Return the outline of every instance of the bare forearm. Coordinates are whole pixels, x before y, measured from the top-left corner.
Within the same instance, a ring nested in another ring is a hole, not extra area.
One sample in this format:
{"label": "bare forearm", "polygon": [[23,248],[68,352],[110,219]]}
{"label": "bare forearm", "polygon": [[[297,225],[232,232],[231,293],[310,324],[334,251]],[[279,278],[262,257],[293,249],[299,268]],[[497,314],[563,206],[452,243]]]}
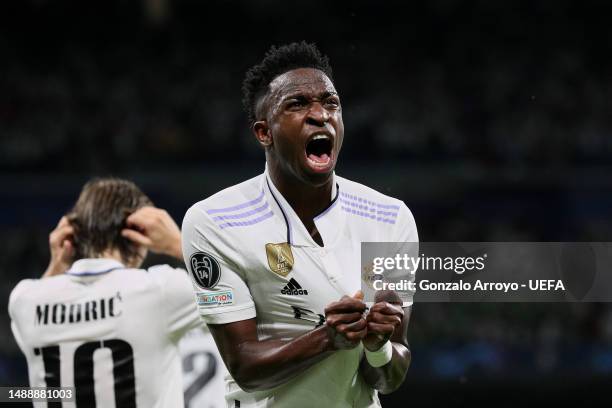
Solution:
{"label": "bare forearm", "polygon": [[287,341],[275,340],[266,340],[262,341],[258,340],[256,318],[249,319],[226,324],[209,324],[209,327],[225,363],[234,379],[243,390],[252,391],[270,389],[285,383],[337,350],[357,347],[366,335],[366,322],[362,315],[366,307],[358,293],[355,297],[344,296],[338,301],[330,303],[325,309],[325,324],[296,338]]}
{"label": "bare forearm", "polygon": [[263,390],[275,387],[288,381],[306,369],[330,355],[334,351],[324,325],[290,341],[271,340],[263,341],[245,341],[237,346],[237,353],[226,362],[233,377],[240,387],[247,391]]}
{"label": "bare forearm", "polygon": [[411,360],[411,354],[409,349],[404,345],[400,343],[392,342],[393,352],[391,361],[385,365],[380,367],[372,367],[364,356],[360,365],[360,370],[366,382],[371,386],[384,394],[391,393],[400,387],[406,376]]}

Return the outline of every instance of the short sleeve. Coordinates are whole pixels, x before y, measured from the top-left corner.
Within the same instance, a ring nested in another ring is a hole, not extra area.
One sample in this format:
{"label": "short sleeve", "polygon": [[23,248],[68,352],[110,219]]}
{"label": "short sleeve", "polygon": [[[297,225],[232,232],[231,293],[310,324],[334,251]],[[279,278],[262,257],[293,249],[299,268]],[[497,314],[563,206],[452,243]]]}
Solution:
{"label": "short sleeve", "polygon": [[[395,250],[395,253],[404,254],[416,258],[419,254],[419,238],[415,220],[413,215],[409,208],[401,201],[396,226],[394,233],[393,242],[396,242],[398,246]],[[387,280],[397,282],[402,279],[415,282],[415,273],[408,273],[404,270],[392,270],[387,272],[386,276]],[[407,289],[396,291],[403,303],[403,307],[408,307],[413,304],[414,290]]]}
{"label": "short sleeve", "polygon": [[19,329],[19,324],[24,322],[19,322],[19,318],[18,311],[20,309],[19,304],[19,299],[21,299],[23,293],[28,291],[34,281],[29,279],[25,279],[18,283],[12,291],[9,297],[8,310],[9,315],[11,320],[11,329],[13,333],[15,339],[17,343],[21,350],[25,353],[25,344],[23,341],[22,336]]}
{"label": "short sleeve", "polygon": [[22,280],[14,287],[9,296],[8,308],[8,312],[11,319],[15,319],[15,310],[17,301],[21,294],[26,290],[29,285],[30,280]]}
{"label": "short sleeve", "polygon": [[240,254],[233,248],[239,247],[238,243],[231,241],[231,237],[219,229],[212,221],[204,209],[196,205],[188,210],[183,221],[182,230],[182,242],[184,259],[195,290],[195,299],[199,313],[205,322],[211,324],[222,324],[255,318],[256,314],[255,305],[240,266],[241,262]]}
{"label": "short sleeve", "polygon": [[156,282],[160,285],[163,295],[164,310],[166,315],[167,329],[170,337],[177,341],[188,331],[203,324],[200,319],[193,301],[193,293],[190,280],[185,270],[171,267],[167,265],[158,265],[148,269],[148,272]]}
{"label": "short sleeve", "polygon": [[393,240],[396,242],[419,242],[418,233],[415,220],[413,215],[409,208],[402,202],[401,203],[394,233],[395,236]]}

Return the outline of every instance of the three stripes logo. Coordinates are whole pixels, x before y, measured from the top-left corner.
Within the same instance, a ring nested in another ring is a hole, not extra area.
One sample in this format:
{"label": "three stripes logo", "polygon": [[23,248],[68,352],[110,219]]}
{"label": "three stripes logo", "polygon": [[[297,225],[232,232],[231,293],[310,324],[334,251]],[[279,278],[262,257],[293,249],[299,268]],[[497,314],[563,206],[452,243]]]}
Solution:
{"label": "three stripes logo", "polygon": [[308,291],[306,289],[302,289],[301,285],[293,278],[290,279],[290,280],[284,287],[281,291],[281,294],[290,295],[308,295]]}

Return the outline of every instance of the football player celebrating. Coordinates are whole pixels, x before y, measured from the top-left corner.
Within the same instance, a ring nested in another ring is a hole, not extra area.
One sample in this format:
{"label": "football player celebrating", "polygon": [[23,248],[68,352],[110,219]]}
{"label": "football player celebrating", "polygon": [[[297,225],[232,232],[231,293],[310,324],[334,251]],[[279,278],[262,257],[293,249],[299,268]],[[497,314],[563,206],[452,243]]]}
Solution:
{"label": "football player celebrating", "polygon": [[333,82],[330,65],[314,45],[301,42],[270,49],[261,63],[248,70],[243,86],[245,104],[255,137],[265,151],[266,167],[263,174],[220,192],[192,206],[186,214],[183,224],[183,253],[194,282],[199,313],[209,326],[231,376],[228,380],[226,398],[229,406],[332,407],[376,407],[380,405],[376,391],[387,393],[401,386],[411,361],[406,335],[411,308],[396,297],[378,297],[367,314],[361,291],[360,244],[366,241],[416,242],[418,238],[413,216],[403,202],[338,176],[334,172],[344,138],[341,101]]}
{"label": "football player celebrating", "polygon": [[[75,206],[50,235],[51,261],[42,279],[29,279],[21,281],[10,294],[9,308],[13,333],[28,362],[30,387],[73,387],[76,407],[183,407],[183,390],[181,378],[181,364],[177,344],[184,333],[201,324],[193,299],[192,285],[184,270],[161,265],[144,270],[139,268],[148,250],[182,259],[180,230],[170,216],[163,210],[152,207],[151,201],[131,182],[118,179],[96,179],[85,185]],[[36,403],[46,407],[46,402]]]}

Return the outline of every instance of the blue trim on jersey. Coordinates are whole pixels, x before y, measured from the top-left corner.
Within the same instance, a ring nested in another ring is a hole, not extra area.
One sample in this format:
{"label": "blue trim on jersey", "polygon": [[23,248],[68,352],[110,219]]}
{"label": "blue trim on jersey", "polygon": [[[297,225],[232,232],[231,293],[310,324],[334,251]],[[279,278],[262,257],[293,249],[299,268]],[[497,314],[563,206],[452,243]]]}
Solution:
{"label": "blue trim on jersey", "polygon": [[[266,176],[266,182],[269,190],[273,198],[280,209],[286,224],[287,228],[287,243],[291,246],[291,233],[290,224],[286,215],[279,201],[276,197],[271,187],[270,186],[268,178]],[[324,215],[332,209],[338,201],[340,193],[340,188],[338,183],[336,183],[337,190],[334,198],[327,207],[323,211],[313,218],[313,222]]]}
{"label": "blue trim on jersey", "polygon": [[117,269],[121,269],[124,267],[115,267],[106,270],[94,272],[85,271],[83,272],[74,272],[68,271],[65,273],[71,275],[76,276],[90,276],[102,274],[110,272]]}
{"label": "blue trim on jersey", "polygon": [[287,242],[290,246],[291,244],[291,240],[290,225],[288,221],[288,219],[283,209],[278,200],[275,196],[271,188],[267,176],[266,178],[266,182],[269,190],[275,201],[280,209],[285,221],[287,228]]}
{"label": "blue trim on jersey", "polygon": [[337,182],[336,185],[337,190],[336,195],[327,208],[323,210],[323,211],[313,218],[313,221],[315,221],[319,218],[326,214],[328,212],[334,207],[338,200],[339,194],[339,185]]}

